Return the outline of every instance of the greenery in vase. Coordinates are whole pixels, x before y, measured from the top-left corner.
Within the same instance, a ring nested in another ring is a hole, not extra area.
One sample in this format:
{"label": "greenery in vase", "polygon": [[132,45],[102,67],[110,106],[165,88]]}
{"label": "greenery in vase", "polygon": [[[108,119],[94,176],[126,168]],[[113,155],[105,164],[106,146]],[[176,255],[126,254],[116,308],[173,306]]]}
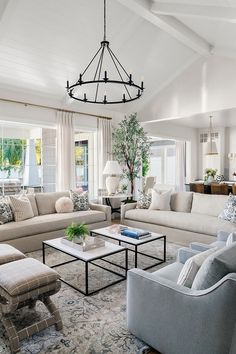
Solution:
{"label": "greenery in vase", "polygon": [[134,184],[135,178],[139,177],[140,170],[141,170],[143,161],[149,161],[150,151],[150,141],[148,137],[140,123],[137,119],[137,113],[131,114],[127,119],[127,117],[119,123],[118,128],[114,130],[113,135],[113,154],[114,158],[123,166],[123,173],[126,178],[130,181],[131,187],[131,193],[133,196],[134,190]]}
{"label": "greenery in vase", "polygon": [[214,178],[215,178],[217,171],[217,169],[210,168],[206,168],[208,169],[205,169],[204,177],[204,181],[208,181],[207,180],[210,176]]}
{"label": "greenery in vase", "polygon": [[75,238],[80,239],[85,239],[85,237],[89,234],[89,230],[88,226],[82,223],[83,224],[79,224],[73,223],[67,227],[65,232],[68,240],[71,241],[73,241]]}

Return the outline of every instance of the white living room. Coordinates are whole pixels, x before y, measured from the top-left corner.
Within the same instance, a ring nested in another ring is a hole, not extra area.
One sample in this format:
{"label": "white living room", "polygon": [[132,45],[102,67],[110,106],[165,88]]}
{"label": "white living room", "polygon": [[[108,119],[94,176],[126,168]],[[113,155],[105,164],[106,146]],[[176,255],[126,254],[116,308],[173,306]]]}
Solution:
{"label": "white living room", "polygon": [[232,0],[21,0],[0,0],[0,353],[50,354],[236,354],[236,186],[236,1]]}

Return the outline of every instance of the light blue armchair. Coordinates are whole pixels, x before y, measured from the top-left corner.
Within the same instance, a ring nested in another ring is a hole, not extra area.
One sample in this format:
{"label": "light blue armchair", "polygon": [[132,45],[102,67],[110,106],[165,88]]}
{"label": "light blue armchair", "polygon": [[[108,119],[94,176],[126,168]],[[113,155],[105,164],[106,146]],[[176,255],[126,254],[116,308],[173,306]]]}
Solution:
{"label": "light blue armchair", "polygon": [[152,347],[164,354],[236,354],[236,273],[229,273],[214,285],[207,289],[203,290],[193,290],[183,286],[177,285],[177,280],[184,263],[191,256],[199,251],[188,249],[181,249],[178,254],[177,261],[153,273],[149,273],[145,271],[137,269],[129,270],[128,275],[127,302],[127,318],[129,331]]}

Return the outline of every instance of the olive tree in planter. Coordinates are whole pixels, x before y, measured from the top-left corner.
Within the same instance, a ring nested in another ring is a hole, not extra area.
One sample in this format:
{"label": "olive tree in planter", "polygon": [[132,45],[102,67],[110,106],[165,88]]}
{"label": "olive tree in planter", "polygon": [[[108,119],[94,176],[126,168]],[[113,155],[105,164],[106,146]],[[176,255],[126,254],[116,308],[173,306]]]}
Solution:
{"label": "olive tree in planter", "polygon": [[137,119],[137,113],[131,114],[128,118],[126,117],[119,123],[118,127],[114,130],[113,135],[113,157],[123,166],[123,170],[124,176],[130,181],[131,187],[131,191],[132,197],[134,192],[134,184],[135,178],[139,177],[140,172],[142,167],[142,161],[146,161],[149,160],[150,152],[150,141],[146,133],[140,123]]}

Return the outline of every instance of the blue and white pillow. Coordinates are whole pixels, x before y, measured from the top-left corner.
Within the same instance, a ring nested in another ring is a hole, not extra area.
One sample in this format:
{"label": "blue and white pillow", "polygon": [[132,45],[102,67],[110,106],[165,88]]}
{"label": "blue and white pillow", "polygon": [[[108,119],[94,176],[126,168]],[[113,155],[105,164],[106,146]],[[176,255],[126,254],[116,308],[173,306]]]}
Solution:
{"label": "blue and white pillow", "polygon": [[142,192],[139,192],[139,196],[137,202],[136,208],[139,209],[149,209],[150,203],[151,205],[152,197],[151,193],[144,194],[146,193]]}
{"label": "blue and white pillow", "polygon": [[70,199],[72,200],[74,207],[74,211],[84,211],[89,210],[89,203],[88,196],[88,192],[79,193],[73,192],[75,191],[70,190]]}
{"label": "blue and white pillow", "polygon": [[3,198],[0,198],[0,225],[13,221],[14,217],[13,218],[13,213],[8,202]]}
{"label": "blue and white pillow", "polygon": [[218,217],[225,220],[229,221],[233,223],[236,223],[236,196],[230,194],[228,198],[227,202],[224,209],[220,214]]}

